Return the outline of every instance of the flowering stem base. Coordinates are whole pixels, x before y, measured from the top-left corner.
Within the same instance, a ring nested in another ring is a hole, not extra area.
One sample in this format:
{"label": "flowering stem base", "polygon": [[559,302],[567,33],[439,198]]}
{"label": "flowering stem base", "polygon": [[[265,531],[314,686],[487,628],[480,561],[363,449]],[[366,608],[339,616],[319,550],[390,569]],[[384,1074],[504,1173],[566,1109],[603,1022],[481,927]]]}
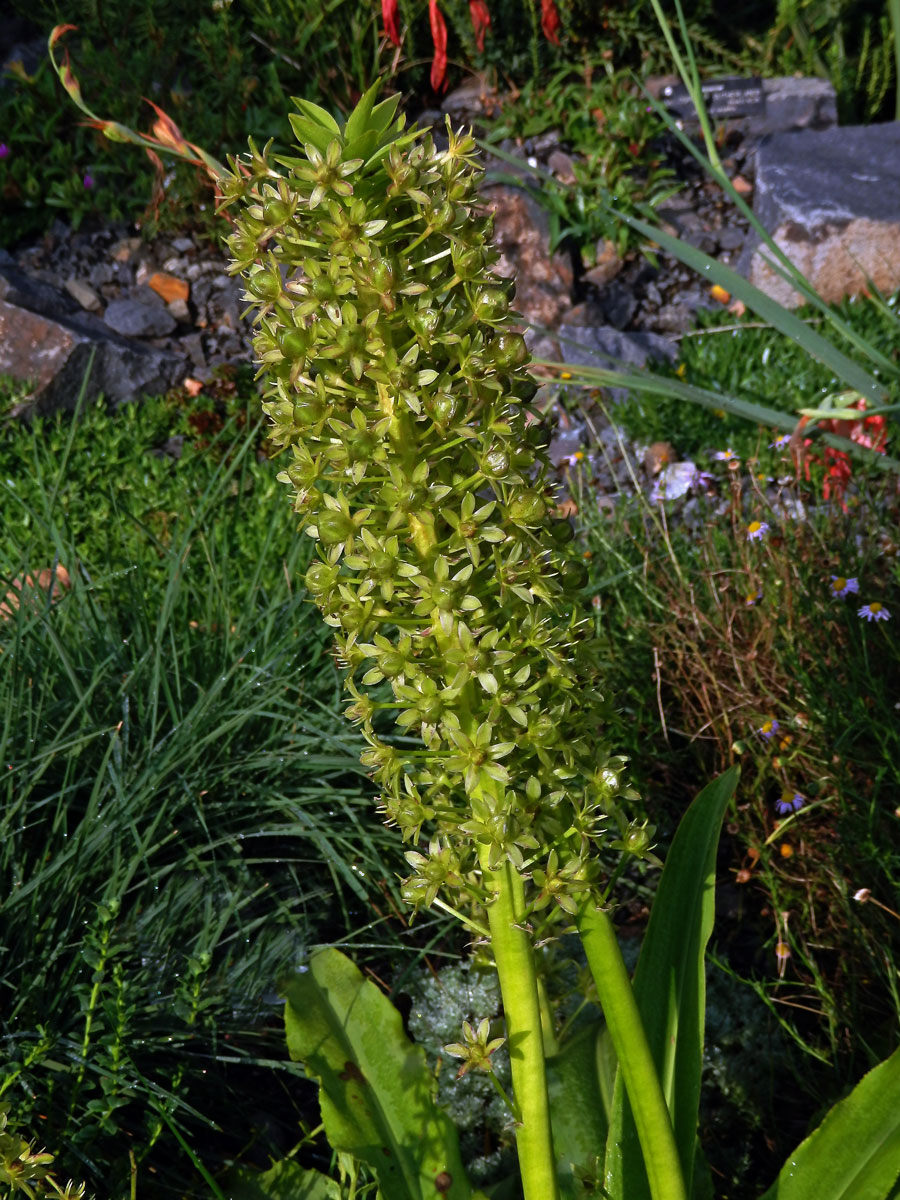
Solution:
{"label": "flowering stem base", "polygon": [[589,899],[579,910],[576,921],[615,1051],[633,1113],[653,1200],[687,1200],[684,1180],[670,1116],[629,978],[610,918]]}
{"label": "flowering stem base", "polygon": [[508,861],[494,871],[488,864],[488,851],[486,847],[482,852],[483,879],[494,898],[487,908],[492,944],[503,1001],[514,1093],[517,1107],[516,1138],[524,1200],[559,1200],[552,1140],[537,976],[531,939],[525,927],[524,883],[521,877]]}

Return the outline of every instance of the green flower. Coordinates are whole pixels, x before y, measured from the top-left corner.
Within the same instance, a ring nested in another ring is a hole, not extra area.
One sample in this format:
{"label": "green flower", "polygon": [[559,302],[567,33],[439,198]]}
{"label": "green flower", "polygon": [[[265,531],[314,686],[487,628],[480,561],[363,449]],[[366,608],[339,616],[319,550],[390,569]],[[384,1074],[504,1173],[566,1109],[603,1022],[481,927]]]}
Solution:
{"label": "green flower", "polygon": [[[278,478],[290,488],[294,510],[317,551],[305,577],[309,592],[333,630],[350,700],[347,711],[369,743],[363,759],[381,789],[381,809],[406,840],[428,842],[406,855],[413,872],[403,892],[415,907],[431,905],[442,888],[476,892],[485,848],[492,869],[508,860],[521,871],[543,847],[553,854],[534,873],[534,896],[570,911],[570,899],[594,884],[586,864],[604,842],[603,802],[625,792],[603,782],[601,702],[588,643],[592,630],[579,597],[581,567],[569,552],[570,524],[554,518],[544,431],[526,415],[536,387],[527,372],[528,351],[510,308],[512,285],[495,274],[489,219],[478,206],[476,150],[471,135],[448,128],[449,147],[438,151],[427,131],[405,131],[393,98],[377,104],[372,90],[343,125],[305,100],[291,120],[303,154],[275,159],[255,148],[223,186],[224,206],[241,204],[229,246],[255,316],[255,341],[272,444],[290,455]],[[398,737],[382,729],[386,712],[394,715]]]}

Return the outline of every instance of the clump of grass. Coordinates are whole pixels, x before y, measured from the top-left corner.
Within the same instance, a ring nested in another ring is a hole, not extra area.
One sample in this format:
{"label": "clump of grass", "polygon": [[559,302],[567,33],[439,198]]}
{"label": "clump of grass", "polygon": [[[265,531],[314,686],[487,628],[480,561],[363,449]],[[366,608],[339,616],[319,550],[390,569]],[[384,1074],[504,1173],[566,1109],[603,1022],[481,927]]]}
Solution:
{"label": "clump of grass", "polygon": [[0,1024],[0,1096],[11,1102],[20,1123],[58,1155],[57,1167],[107,1194],[126,1194],[135,1169],[141,1194],[191,1194],[194,1177],[248,1151],[264,1159],[290,1146],[311,1099],[284,1051],[276,979],[316,942],[348,940],[371,955],[416,955],[375,911],[391,904],[400,854],[377,817],[355,737],[340,718],[340,683],[314,610],[293,582],[302,576],[307,552],[287,505],[276,501],[275,465],[259,455],[259,429],[229,421],[209,446],[185,442],[180,460],[153,453],[177,423],[170,398],[106,414],[98,407],[74,422],[8,423],[0,430],[0,481],[5,519],[0,540],[0,598],[11,594],[0,620],[1,913],[5,964]]}
{"label": "clump of grass", "polygon": [[[782,412],[795,413],[802,406],[818,405],[824,395],[840,391],[841,386],[826,366],[814,359],[800,346],[764,322],[723,311],[699,311],[696,326],[680,339],[678,364],[654,364],[654,373],[687,379],[701,389],[741,398]],[[682,458],[702,460],[712,449],[730,446],[743,458],[754,455],[758,438],[756,427],[742,417],[686,403],[679,399],[634,397],[616,413],[616,418],[631,437],[646,442],[671,441]],[[849,298],[834,306],[838,314],[871,346],[889,357],[896,354],[898,294],[883,302],[860,297]],[[827,331],[820,314],[811,304],[798,309],[796,315],[821,334]],[[897,382],[882,375],[882,383],[894,404],[900,399]],[[853,347],[845,347],[848,357],[866,366],[866,359]],[[900,430],[896,412],[887,417],[893,428],[893,445]]]}
{"label": "clump of grass", "polygon": [[[637,492],[598,507],[590,454],[570,473],[589,569],[599,648],[621,705],[611,733],[630,757],[630,772],[664,844],[697,785],[736,760],[742,764],[741,786],[729,816],[720,867],[716,957],[726,973],[755,991],[783,1036],[764,1035],[776,1054],[762,1078],[747,1080],[732,1048],[708,1062],[717,1102],[707,1112],[710,1160],[732,1177],[726,1191],[736,1198],[749,1195],[731,1150],[722,1155],[716,1145],[751,1114],[759,1154],[789,1150],[820,1106],[895,1046],[900,1016],[900,924],[893,901],[900,883],[900,743],[895,708],[900,661],[895,624],[900,615],[897,479],[856,474],[847,509],[822,503],[811,484],[794,476],[791,455],[758,429],[750,457],[704,463],[711,476],[680,498],[651,503],[654,477],[638,460],[629,463]],[[867,621],[857,611],[874,600],[882,603],[892,619]],[[858,581],[859,591],[839,595],[848,579]],[[750,538],[753,521],[766,531]]]}
{"label": "clump of grass", "polygon": [[[900,656],[892,623],[857,614],[873,601],[900,617],[900,577],[895,536],[898,513],[895,480],[861,481],[847,511],[823,503],[790,477],[791,459],[758,438],[752,463],[722,462],[707,494],[651,506],[646,498],[610,518],[588,517],[585,533],[592,562],[604,564],[605,576],[593,567],[600,636],[611,656],[620,645],[632,666],[629,702],[639,717],[641,739],[630,740],[636,770],[646,778],[683,768],[688,747],[703,772],[714,772],[739,759],[743,767],[742,788],[728,828],[734,840],[733,873],[757,919],[769,924],[752,965],[761,989],[805,1049],[826,1060],[876,1060],[895,1036],[900,1014],[895,976],[900,953],[900,924],[883,911],[864,911],[852,896],[863,886],[888,903],[900,879],[900,822],[895,811],[900,746],[895,705]],[[580,496],[581,512],[592,512],[588,488]]]}

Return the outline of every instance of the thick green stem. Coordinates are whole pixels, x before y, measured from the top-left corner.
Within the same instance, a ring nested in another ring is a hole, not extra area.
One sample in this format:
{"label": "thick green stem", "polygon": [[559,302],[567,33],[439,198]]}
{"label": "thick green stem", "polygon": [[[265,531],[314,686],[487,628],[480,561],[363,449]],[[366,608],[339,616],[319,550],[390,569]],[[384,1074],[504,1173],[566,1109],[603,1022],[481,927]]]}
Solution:
{"label": "thick green stem", "polygon": [[489,869],[486,848],[482,855],[482,869],[484,882],[494,897],[487,910],[493,952],[497,968],[504,1009],[517,1119],[516,1138],[524,1200],[559,1200],[552,1141],[539,996],[533,949],[529,935],[525,928],[524,888],[522,878],[508,862],[496,870]]}
{"label": "thick green stem", "polygon": [[604,911],[589,900],[579,911],[576,921],[616,1054],[634,1117],[653,1200],[686,1200],[686,1190],[671,1120],[631,985],[610,918]]}

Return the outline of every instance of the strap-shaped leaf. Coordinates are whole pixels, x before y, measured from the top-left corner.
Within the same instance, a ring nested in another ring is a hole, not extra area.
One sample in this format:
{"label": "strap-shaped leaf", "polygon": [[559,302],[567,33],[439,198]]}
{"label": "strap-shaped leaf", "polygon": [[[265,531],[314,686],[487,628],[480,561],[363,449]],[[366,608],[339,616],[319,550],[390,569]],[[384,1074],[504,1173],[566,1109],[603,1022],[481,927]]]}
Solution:
{"label": "strap-shaped leaf", "polygon": [[781,332],[791,338],[809,354],[824,364],[871,403],[882,403],[888,398],[884,387],[871,375],[826,339],[813,330],[800,319],[732,269],[653,225],[629,215],[615,213],[620,219],[706,278],[720,285]]}
{"label": "strap-shaped leaf", "polygon": [[561,1195],[568,1200],[583,1194],[576,1181],[597,1169],[602,1174],[602,1150],[608,1130],[608,1115],[615,1075],[615,1054],[603,1021],[598,1019],[577,1032],[564,1046],[560,1053],[547,1060],[547,1074],[554,1144]]}
{"label": "strap-shaped leaf", "polygon": [[899,1047],[889,1058],[867,1073],[851,1093],[831,1109],[817,1129],[791,1154],[773,1186],[761,1200],[887,1200],[900,1193],[900,1054]]}
{"label": "strap-shaped leaf", "polygon": [[[634,976],[633,989],[671,1117],[688,1194],[695,1161],[705,1013],[705,949],[713,927],[716,852],[723,818],[739,778],[739,768],[733,767],[710,783],[696,798],[681,821],[668,854]],[[625,1098],[621,1071],[616,1086],[606,1154],[606,1186],[614,1200],[645,1200],[650,1194],[634,1119]]]}
{"label": "strap-shaped leaf", "polygon": [[414,1046],[405,1034],[399,1013],[371,981],[366,980],[349,958],[332,948],[314,954],[306,971],[295,973],[281,986],[286,1002],[285,1020],[289,1052],[320,1083],[320,1103],[325,1132],[332,1147],[366,1162],[377,1174],[382,1200],[433,1200],[437,1194],[450,1200],[469,1200],[471,1194],[459,1154],[456,1130],[433,1100],[433,1082],[422,1048]]}

